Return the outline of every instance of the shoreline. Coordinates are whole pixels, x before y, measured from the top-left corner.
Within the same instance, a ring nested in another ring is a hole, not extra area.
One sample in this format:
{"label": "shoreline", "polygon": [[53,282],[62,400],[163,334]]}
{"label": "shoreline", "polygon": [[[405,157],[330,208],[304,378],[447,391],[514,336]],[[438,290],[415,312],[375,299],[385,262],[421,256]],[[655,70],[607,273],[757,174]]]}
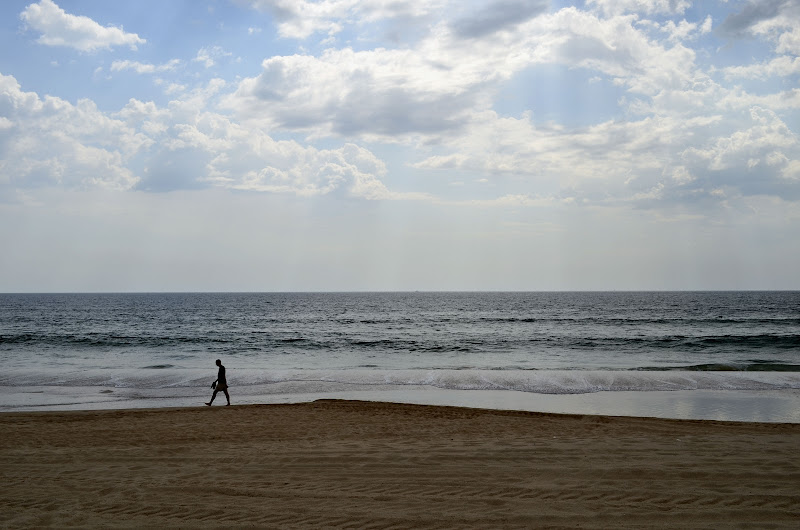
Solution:
{"label": "shoreline", "polygon": [[633,416],[621,414],[600,414],[573,412],[558,412],[516,409],[510,408],[494,408],[466,405],[450,405],[438,404],[327,397],[310,400],[286,402],[254,403],[232,403],[229,407],[222,403],[216,403],[207,407],[204,403],[189,405],[155,407],[104,408],[100,409],[30,410],[17,410],[0,412],[0,419],[6,416],[24,416],[28,415],[46,417],[51,415],[55,418],[62,416],[87,416],[107,414],[111,415],[142,414],[154,414],[176,412],[189,412],[201,410],[223,409],[228,410],[240,409],[251,410],[287,407],[322,406],[331,405],[377,407],[401,407],[417,408],[421,410],[430,409],[439,409],[481,414],[508,416],[567,418],[579,419],[587,421],[594,419],[600,422],[617,420],[653,422],[676,422],[690,424],[759,426],[766,427],[787,426],[800,429],[800,423],[792,422],[749,421],[718,419],[658,417],[656,416]]}
{"label": "shoreline", "polygon": [[[340,383],[315,382],[304,391],[297,391],[294,383],[277,383],[266,385],[232,386],[231,391],[232,402],[237,405],[260,405],[310,402],[329,399],[449,406],[497,410],[513,410],[561,414],[731,421],[769,423],[800,423],[800,389],[758,390],[710,390],[704,389],[660,391],[604,391],[574,394],[545,394],[512,390],[458,390],[419,385],[347,385]],[[155,409],[201,406],[211,394],[204,389],[192,388],[160,389],[46,386],[42,387],[0,387],[0,413],[41,411]]]}
{"label": "shoreline", "polygon": [[800,444],[800,424],[757,423],[577,415],[357,401],[324,400],[313,403],[87,411],[0,413],[3,432],[0,454],[7,486],[0,498],[0,525],[7,527],[53,526],[150,527],[222,526],[313,527],[469,527],[706,528],[724,526],[794,528],[800,518],[800,466],[795,453]]}

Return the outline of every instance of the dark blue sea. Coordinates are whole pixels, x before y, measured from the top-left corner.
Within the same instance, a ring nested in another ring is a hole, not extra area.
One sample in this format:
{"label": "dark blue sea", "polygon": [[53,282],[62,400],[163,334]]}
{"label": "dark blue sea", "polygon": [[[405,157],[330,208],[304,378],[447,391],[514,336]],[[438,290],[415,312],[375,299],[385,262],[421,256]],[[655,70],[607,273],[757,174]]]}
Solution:
{"label": "dark blue sea", "polygon": [[526,404],[537,398],[543,403],[557,395],[599,399],[599,394],[646,400],[667,391],[699,391],[695,396],[730,391],[795,398],[800,390],[800,292],[745,292],[334,293],[0,294],[0,356],[3,362],[0,410],[188,405],[206,397],[216,373],[216,358],[226,365],[233,402],[248,403],[286,401],[323,397],[390,398],[397,395],[422,402],[439,402],[444,392],[482,407],[491,396],[524,395]]}

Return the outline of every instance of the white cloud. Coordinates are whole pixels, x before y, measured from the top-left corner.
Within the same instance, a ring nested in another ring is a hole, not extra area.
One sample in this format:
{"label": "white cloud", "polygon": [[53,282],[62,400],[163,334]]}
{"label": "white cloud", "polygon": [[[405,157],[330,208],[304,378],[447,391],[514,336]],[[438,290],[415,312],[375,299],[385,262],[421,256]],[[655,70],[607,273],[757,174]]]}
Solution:
{"label": "white cloud", "polygon": [[[76,107],[57,98],[39,98],[36,94],[22,91],[13,77],[4,76],[0,78],[0,155],[0,180],[5,188],[23,189],[33,186],[54,186],[85,189],[95,187],[114,189],[139,188],[154,191],[200,188],[209,186],[307,196],[340,193],[368,199],[420,199],[424,195],[393,193],[379,179],[387,172],[384,164],[366,149],[350,144],[338,149],[319,150],[290,141],[275,141],[263,132],[247,129],[222,116],[202,110],[225,83],[214,81],[175,100],[166,108],[133,99],[114,117],[105,116],[90,101],[82,100]],[[134,174],[133,165],[143,167],[142,173]]]}
{"label": "white cloud", "polygon": [[467,133],[445,145],[453,154],[432,156],[416,164],[420,169],[457,169],[493,175],[517,175],[536,180],[537,185],[555,190],[577,186],[590,181],[601,181],[609,186],[620,185],[628,180],[631,175],[653,174],[659,176],[669,167],[676,152],[696,130],[701,129],[708,124],[708,120],[687,120],[676,118],[646,118],[637,122],[607,122],[576,131],[534,126],[529,115],[520,119],[498,116],[493,112],[486,112],[468,128]]}
{"label": "white cloud", "polygon": [[769,62],[742,66],[727,67],[722,70],[727,80],[738,78],[757,79],[763,79],[774,76],[786,77],[800,73],[800,57],[781,56],[774,58]]}
{"label": "white cloud", "polygon": [[310,196],[337,193],[368,199],[422,199],[424,194],[391,192],[380,179],[387,173],[384,163],[365,148],[350,143],[336,149],[318,149],[291,141],[276,141],[262,131],[249,129],[205,108],[225,84],[220,80],[215,80],[172,101],[166,108],[133,99],[115,116],[104,115],[90,100],[80,100],[76,106],[60,99],[22,91],[14,77],[0,75],[0,166],[0,191],[45,186],[85,189],[100,187],[121,190],[136,188],[153,191],[215,187]]}
{"label": "white cloud", "polygon": [[793,154],[798,154],[798,138],[780,118],[772,111],[754,106],[750,111],[750,126],[736,131],[727,136],[717,138],[706,148],[690,147],[684,151],[683,157],[688,160],[699,160],[706,164],[707,169],[717,171],[746,167],[751,169],[757,166],[779,166],[781,161],[789,161],[783,152],[787,150]]}
{"label": "white cloud", "polygon": [[719,34],[732,38],[739,38],[755,36],[764,37],[771,40],[776,44],[776,53],[800,54],[800,9],[800,4],[795,0],[749,0],[739,12],[729,15],[722,23],[719,28]]}
{"label": "white cloud", "polygon": [[712,15],[708,15],[704,21],[704,22],[700,28],[700,33],[703,34],[707,34],[711,32],[712,28],[713,20],[711,16]]}
{"label": "white cloud", "polygon": [[649,21],[642,21],[642,24],[651,24],[657,27],[661,31],[668,34],[669,41],[675,43],[696,38],[699,35],[707,34],[711,31],[712,21],[712,17],[709,15],[702,24],[694,23],[690,23],[684,19],[677,24],[674,21],[670,20],[659,26],[657,23]]}
{"label": "white cloud", "polygon": [[495,183],[517,182],[517,189],[534,189],[551,197],[608,204],[627,201],[669,204],[675,201],[692,202],[702,197],[717,203],[722,198],[712,190],[728,189],[736,195],[782,194],[780,180],[790,180],[796,169],[790,161],[800,159],[800,141],[788,126],[772,111],[754,106],[742,117],[700,116],[689,118],[678,116],[647,117],[638,121],[608,122],[573,131],[544,126],[535,126],[528,115],[520,119],[498,116],[492,112],[486,112],[467,127],[465,133],[436,147],[437,152],[412,165],[419,170],[444,171],[452,175],[471,173],[491,176]]}
{"label": "white cloud", "polygon": [[212,68],[221,58],[232,56],[232,53],[226,51],[219,46],[212,46],[210,47],[204,47],[198,50],[197,54],[193,61],[203,63],[206,68]]}
{"label": "white cloud", "polygon": [[135,153],[150,141],[120,121],[107,117],[89,100],[80,100],[74,105],[55,97],[40,98],[35,93],[23,92],[14,77],[0,75],[0,114],[14,126],[0,133],[0,181],[2,187],[21,188],[52,185],[83,189],[97,187],[120,190],[129,189],[135,185],[138,179],[126,164]]}
{"label": "white cloud", "polygon": [[646,34],[634,26],[638,18],[632,15],[603,18],[569,7],[547,17],[541,17],[522,29],[536,32],[537,36],[528,45],[534,48],[532,52],[535,62],[552,62],[599,71],[614,78],[617,83],[626,87],[633,92],[651,96],[663,90],[684,87],[695,82],[698,74],[695,64],[695,52],[679,44],[669,47],[648,38]]}
{"label": "white cloud", "polygon": [[168,62],[160,65],[156,65],[127,60],[117,60],[113,61],[110,70],[113,72],[127,70],[132,70],[140,74],[149,74],[175,70],[180,64],[180,60],[177,59],[173,59]]}
{"label": "white cloud", "polygon": [[315,2],[307,0],[248,0],[248,4],[257,9],[270,12],[279,20],[278,28],[280,36],[288,38],[304,39],[315,33],[324,33],[330,35],[338,34],[346,24],[358,24],[396,18],[420,18],[439,11],[447,4],[447,0],[329,0],[322,2]]}
{"label": "white cloud", "polygon": [[147,132],[154,141],[147,154],[141,187],[152,191],[211,186],[233,189],[311,196],[338,193],[370,199],[414,198],[415,196],[391,193],[379,179],[386,174],[385,165],[369,151],[350,143],[338,149],[318,149],[290,141],[276,141],[262,131],[246,128],[221,115],[204,111],[198,102],[203,96],[195,95],[192,103],[190,97],[172,102],[168,108],[160,109],[154,104],[132,100],[119,115],[131,126]]}
{"label": "white cloud", "polygon": [[458,126],[464,112],[475,106],[474,95],[469,89],[483,73],[471,71],[471,64],[462,69],[443,68],[435,63],[435,57],[426,56],[406,50],[378,50],[358,52],[349,49],[325,51],[320,57],[304,56],[274,57],[263,61],[263,72],[257,77],[243,80],[234,95],[226,100],[226,106],[237,111],[239,117],[260,121],[265,128],[274,126],[307,131],[314,134],[376,135],[388,140],[406,134],[434,132]]}
{"label": "white cloud", "polygon": [[738,87],[725,91],[720,91],[720,98],[714,103],[717,108],[724,110],[749,108],[753,106],[760,106],[777,111],[782,110],[787,110],[800,109],[800,88],[797,88],[772,94],[760,95],[751,94]]}
{"label": "white cloud", "polygon": [[164,90],[165,94],[170,95],[176,94],[185,91],[187,87],[184,85],[177,83],[170,83]]}
{"label": "white cloud", "polygon": [[685,185],[690,183],[696,179],[690,172],[686,167],[681,165],[673,168],[668,172],[673,180],[680,185]]}
{"label": "white cloud", "polygon": [[690,0],[588,0],[586,4],[596,6],[606,14],[639,13],[650,15],[659,14],[681,14],[693,4]]}
{"label": "white cloud", "polygon": [[[762,183],[795,174],[789,161],[799,156],[792,132],[776,114],[765,124],[755,120],[765,112],[800,108],[800,88],[763,96],[722,86],[698,68],[689,41],[711,29],[710,16],[703,22],[647,22],[639,14],[682,14],[687,2],[595,2],[596,10],[590,13],[573,7],[546,14],[538,3],[523,16],[490,20],[481,26],[462,13],[442,20],[412,46],[359,50],[331,48],[317,55],[274,56],[263,61],[260,74],[230,87],[221,78],[195,90],[157,80],[174,99],[165,108],[134,100],[113,118],[144,141],[133,156],[121,151],[118,165],[137,169],[138,187],[155,191],[210,186],[309,196],[342,193],[365,198],[439,200],[425,194],[396,194],[382,183],[389,172],[382,161],[358,142],[412,142],[425,154],[411,164],[419,171],[451,170],[459,182],[482,180],[500,184],[499,195],[526,204],[568,200],[597,202],[671,200],[677,193],[713,196],[713,190],[745,190],[740,183],[720,185],[718,172],[744,168],[764,170]],[[572,130],[555,125],[534,125],[531,115],[504,118],[493,111],[494,96],[514,75],[549,63],[587,70],[597,81],[610,82],[628,92],[619,105],[627,117]],[[336,0],[324,4],[261,2],[259,7],[288,10],[281,20],[358,24],[370,17],[390,17],[418,5]],[[796,58],[785,56],[761,64],[723,69],[726,78],[795,74],[798,67]],[[345,139],[341,148],[319,149],[293,141],[276,141],[268,134],[275,129],[306,134],[308,138],[337,137]],[[177,67],[176,60],[160,65],[115,60],[110,70],[155,73]],[[230,54],[218,46],[200,49],[193,60],[209,67]],[[503,183],[512,178],[522,185],[521,191]],[[312,10],[315,16],[300,17],[302,9]],[[213,112],[217,103],[230,116]],[[467,13],[482,13],[481,6]]]}
{"label": "white cloud", "polygon": [[778,39],[778,45],[776,51],[779,53],[787,53],[795,55],[800,55],[800,29],[795,25],[789,30],[781,34]]}
{"label": "white cloud", "polygon": [[311,135],[341,135],[393,141],[430,137],[459,131],[472,115],[491,107],[493,95],[500,85],[525,69],[540,64],[563,64],[600,72],[636,93],[653,96],[667,89],[680,89],[699,81],[693,51],[681,45],[666,48],[635,27],[636,16],[604,18],[569,7],[553,14],[541,15],[518,25],[510,25],[501,32],[482,33],[465,46],[464,36],[448,23],[439,24],[413,48],[365,50],[329,49],[317,57],[307,55],[277,56],[264,60],[260,76],[242,79],[235,94],[225,99],[225,105],[244,120],[257,121],[263,127],[277,127],[305,132]]}
{"label": "white cloud", "polygon": [[19,16],[28,27],[41,33],[38,42],[52,46],[64,46],[74,48],[80,51],[89,52],[101,49],[110,49],[115,46],[127,46],[134,50],[146,40],[133,33],[127,33],[120,27],[109,26],[104,27],[88,17],[68,14],[51,0],[40,0],[39,4],[29,4]]}
{"label": "white cloud", "polygon": [[797,181],[800,181],[800,160],[793,160],[787,161],[781,172],[781,176],[786,179]]}

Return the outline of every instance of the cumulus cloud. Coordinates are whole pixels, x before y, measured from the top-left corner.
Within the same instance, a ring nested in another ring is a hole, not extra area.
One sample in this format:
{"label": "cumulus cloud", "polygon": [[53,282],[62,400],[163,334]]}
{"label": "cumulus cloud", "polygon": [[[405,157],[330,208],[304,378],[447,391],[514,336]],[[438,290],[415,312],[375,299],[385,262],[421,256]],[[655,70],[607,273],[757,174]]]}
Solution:
{"label": "cumulus cloud", "polygon": [[42,33],[37,42],[51,46],[61,46],[70,47],[85,52],[91,52],[100,49],[110,49],[116,46],[127,46],[131,49],[135,50],[139,44],[147,42],[134,33],[126,33],[121,27],[103,26],[88,17],[68,14],[51,0],[40,0],[40,2],[28,5],[19,16],[29,28]]}
{"label": "cumulus cloud", "polygon": [[311,135],[352,135],[400,142],[405,137],[430,137],[459,131],[473,114],[491,108],[493,95],[500,85],[525,69],[541,64],[561,64],[602,72],[633,92],[651,96],[666,89],[683,87],[698,81],[693,51],[680,45],[666,47],[649,39],[646,34],[635,27],[636,18],[632,16],[604,18],[571,7],[552,14],[542,14],[518,25],[506,26],[506,31],[483,34],[479,45],[464,46],[462,36],[450,24],[441,24],[414,48],[355,51],[351,49],[329,49],[317,57],[306,55],[276,56],[263,61],[260,75],[242,80],[235,92],[223,104],[243,119],[260,122],[262,127],[276,127],[306,132]]}
{"label": "cumulus cloud", "polygon": [[[757,64],[727,67],[714,77],[697,65],[693,39],[712,30],[710,16],[692,23],[679,19],[691,3],[679,1],[595,0],[591,11],[570,7],[550,13],[546,2],[491,1],[445,16],[413,45],[375,49],[330,48],[316,55],[305,53],[265,58],[257,75],[229,84],[219,78],[193,91],[174,83],[164,88],[175,99],[165,106],[133,100],[120,112],[106,116],[82,102],[75,108],[118,127],[110,136],[127,134],[131,148],[116,150],[76,129],[74,156],[40,157],[59,161],[39,171],[63,174],[91,159],[129,173],[108,171],[122,186],[151,191],[212,187],[309,196],[339,194],[372,199],[411,199],[441,201],[423,193],[399,194],[386,187],[387,166],[364,146],[371,142],[404,142],[419,148],[420,158],[411,162],[417,171],[448,170],[466,183],[475,175],[494,184],[514,180],[521,188],[507,188],[485,204],[639,203],[703,197],[714,201],[735,194],[776,193],[797,182],[798,142],[781,111],[800,109],[800,88],[753,94],[740,87],[724,87],[722,80],[794,76],[800,67],[796,57],[786,54]],[[518,74],[552,64],[578,69],[625,92],[618,103],[623,117],[574,129],[553,124],[535,124],[532,113],[503,117],[494,108],[498,91]],[[262,0],[250,4],[279,14],[285,36],[337,31],[334,26],[427,11],[420,3],[379,1],[282,2]],[[792,13],[785,3],[775,3],[771,16],[751,16],[750,33],[778,27],[766,36],[778,45],[791,46],[784,19]],[[161,65],[116,60],[110,70],[155,73],[177,67],[175,60]],[[17,119],[0,111],[0,136],[21,146]],[[202,48],[193,60],[209,67],[230,54],[218,47]],[[341,139],[341,148],[319,149],[308,144],[322,137]],[[273,139],[274,130],[307,135],[306,142]],[[675,15],[675,20],[646,20],[651,15]],[[89,182],[73,176],[63,182]]]}
{"label": "cumulus cloud", "polygon": [[249,129],[219,114],[207,110],[208,104],[225,84],[219,79],[175,99],[166,107],[133,99],[117,113],[108,116],[89,100],[81,100],[75,105],[58,98],[23,91],[14,77],[0,75],[0,193],[15,189],[48,186],[76,189],[101,188],[119,190],[137,189],[154,192],[215,187],[310,196],[337,193],[368,199],[419,199],[424,195],[395,193],[386,188],[380,178],[386,174],[385,164],[365,148],[349,143],[337,149],[318,149],[291,141],[276,141],[262,131]]}
{"label": "cumulus cloud", "polygon": [[359,52],[345,49],[325,51],[320,57],[304,56],[273,57],[264,61],[260,76],[243,80],[234,94],[224,103],[244,119],[260,121],[264,127],[278,127],[308,131],[315,134],[366,135],[379,135],[386,138],[411,133],[435,132],[456,127],[463,121],[462,114],[475,104],[474,95],[466,89],[474,82],[470,71],[456,72],[432,63],[425,57],[407,50],[379,50]]}
{"label": "cumulus cloud", "polygon": [[737,130],[731,134],[714,139],[709,145],[703,148],[689,147],[683,153],[683,158],[690,160],[702,160],[707,169],[717,171],[746,167],[751,169],[757,166],[777,166],[776,161],[788,160],[783,151],[787,150],[794,155],[797,151],[798,138],[789,128],[773,111],[754,106],[750,111],[750,123],[748,127]]}
{"label": "cumulus cloud", "polygon": [[110,118],[99,111],[94,103],[85,99],[74,105],[59,98],[47,96],[41,99],[37,94],[23,91],[14,77],[0,75],[0,112],[9,126],[0,132],[0,182],[4,187],[21,188],[52,185],[82,189],[97,187],[120,190],[131,189],[138,180],[127,164],[131,157],[151,140],[117,120]]}
{"label": "cumulus cloud", "polygon": [[687,118],[676,116],[653,116],[634,121],[610,121],[578,130],[570,130],[549,126],[535,126],[529,114],[520,118],[502,117],[489,110],[468,127],[465,133],[438,147],[439,152],[413,164],[419,170],[475,173],[490,176],[497,182],[512,179],[529,183],[530,187],[559,200],[572,199],[582,203],[611,204],[626,202],[669,203],[675,201],[693,201],[703,198],[717,202],[724,198],[714,190],[727,189],[731,194],[745,195],[776,194],[784,196],[798,195],[799,190],[785,188],[796,170],[791,161],[800,159],[800,143],[796,135],[775,112],[759,107],[752,107],[741,114]]}
{"label": "cumulus cloud", "polygon": [[185,100],[173,102],[168,108],[160,108],[151,102],[130,101],[120,115],[130,126],[147,132],[154,141],[145,154],[143,176],[138,188],[150,191],[163,191],[212,186],[233,189],[312,196],[339,193],[370,199],[392,199],[413,197],[391,192],[379,179],[386,174],[385,165],[369,151],[353,144],[347,144],[338,149],[318,149],[291,141],[277,141],[262,131],[247,128],[219,114],[202,110],[196,98],[191,104]]}

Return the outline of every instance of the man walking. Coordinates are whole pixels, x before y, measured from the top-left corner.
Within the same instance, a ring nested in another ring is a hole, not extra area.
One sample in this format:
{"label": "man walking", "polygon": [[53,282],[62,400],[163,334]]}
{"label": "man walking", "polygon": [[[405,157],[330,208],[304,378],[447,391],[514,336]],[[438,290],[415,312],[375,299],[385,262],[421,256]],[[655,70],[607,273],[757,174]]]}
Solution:
{"label": "man walking", "polygon": [[226,379],[225,368],[219,359],[217,359],[215,364],[219,367],[217,380],[212,384],[212,389],[214,389],[211,400],[209,402],[205,403],[207,406],[211,406],[216,396],[219,391],[223,391],[227,400],[227,405],[230,405],[230,399],[227,388],[228,388]]}

